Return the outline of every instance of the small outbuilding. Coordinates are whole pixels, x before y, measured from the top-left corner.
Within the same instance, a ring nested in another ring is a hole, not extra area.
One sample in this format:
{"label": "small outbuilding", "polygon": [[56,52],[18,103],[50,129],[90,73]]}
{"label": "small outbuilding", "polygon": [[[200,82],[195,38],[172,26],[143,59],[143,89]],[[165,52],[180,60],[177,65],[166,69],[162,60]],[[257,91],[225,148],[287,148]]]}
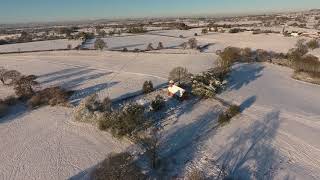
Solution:
{"label": "small outbuilding", "polygon": [[170,81],[169,84],[168,91],[168,95],[172,97],[176,97],[175,96],[179,98],[183,98],[185,94],[186,91],[182,88],[177,86],[178,85],[175,85],[173,81]]}

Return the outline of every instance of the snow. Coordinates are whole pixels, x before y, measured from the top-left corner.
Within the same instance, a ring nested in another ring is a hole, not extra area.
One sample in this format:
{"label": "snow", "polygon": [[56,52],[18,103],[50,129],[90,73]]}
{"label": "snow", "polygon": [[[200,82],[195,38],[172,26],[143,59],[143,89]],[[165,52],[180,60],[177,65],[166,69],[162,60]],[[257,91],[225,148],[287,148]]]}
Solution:
{"label": "snow", "polygon": [[[1,145],[0,149],[2,162],[0,166],[0,177],[7,179],[64,179],[81,174],[104,159],[108,153],[124,151],[131,144],[113,139],[110,134],[101,132],[94,126],[73,122],[70,108],[46,107],[27,112],[24,108],[20,111],[0,120],[0,136]],[[16,69],[25,74],[34,74],[39,76],[39,81],[43,87],[57,85],[61,85],[66,88],[76,90],[76,95],[72,97],[72,101],[77,101],[93,93],[97,92],[101,96],[109,96],[113,99],[121,98],[141,90],[143,82],[151,79],[156,86],[167,82],[167,76],[172,68],[183,63],[192,73],[200,72],[213,65],[214,59],[204,55],[176,55],[142,54],[94,51],[90,52],[67,51],[65,52],[53,52],[6,55],[0,56],[0,64],[9,69]],[[11,88],[0,86],[1,98],[13,93]]]}
{"label": "snow", "polygon": [[[235,155],[244,157],[243,162],[239,161],[235,170],[242,170],[247,168],[245,161],[256,160],[256,163],[268,163],[266,164],[260,164],[261,168],[272,168],[276,171],[271,174],[276,179],[281,179],[286,178],[282,176],[296,177],[296,179],[319,179],[320,165],[320,145],[318,138],[320,135],[320,96],[317,95],[320,90],[319,86],[293,80],[289,77],[293,70],[268,64],[243,64],[234,66],[234,70],[231,76],[231,81],[228,90],[220,95],[224,99],[241,105],[244,111],[242,117],[236,119],[233,121],[242,121],[242,125],[238,126],[243,130],[238,130],[237,135],[230,135],[237,147],[231,147],[232,154],[226,155],[226,157]],[[233,149],[243,147],[249,154],[245,156],[240,150]],[[233,172],[239,175],[240,172]],[[245,130],[241,128],[247,126]],[[246,145],[248,142],[251,147]]]}
{"label": "snow", "polygon": [[71,113],[69,109],[63,108],[56,108],[46,107],[35,111],[29,112],[23,110],[16,115],[9,116],[0,121],[0,136],[1,145],[0,149],[1,153],[0,175],[1,179],[66,179],[87,168],[95,165],[106,157],[108,153],[124,151],[131,144],[125,141],[119,142],[118,140],[111,138],[109,134],[98,131],[95,127],[77,123],[71,120]]}
{"label": "snow", "polygon": [[[320,86],[310,84],[294,80],[290,77],[293,73],[291,69],[265,63],[234,64],[227,89],[217,97],[226,101],[239,104],[243,112],[225,126],[217,128],[217,117],[228,107],[213,99],[204,100],[192,99],[182,102],[166,98],[170,112],[163,121],[163,140],[160,155],[168,162],[167,171],[171,176],[181,176],[194,167],[201,168],[210,176],[219,175],[219,169],[224,168],[232,175],[241,179],[320,179],[320,144],[318,140],[320,136]],[[279,52],[286,52],[293,47],[298,38],[269,34],[252,35],[248,32],[234,34],[224,33],[211,33],[197,37],[200,44],[215,43],[203,53],[188,50],[181,53],[172,53],[168,50],[148,53],[127,53],[108,51],[68,51],[0,55],[0,65],[8,69],[14,69],[26,74],[36,74],[42,87],[59,85],[65,88],[75,90],[75,94],[70,100],[75,103],[93,93],[98,93],[100,97],[110,96],[114,101],[140,92],[144,81],[151,80],[156,87],[167,83],[169,73],[174,67],[181,66],[185,67],[192,73],[199,73],[214,66],[217,57],[213,52],[228,46],[259,48]],[[45,107],[31,111],[19,104],[8,117],[0,119],[0,160],[0,177],[4,179],[62,179],[82,177],[87,171],[105,158],[108,153],[125,151],[133,147],[127,140],[120,141],[90,125],[73,122],[70,108],[54,107]],[[177,44],[187,41],[196,32],[200,34],[201,28],[188,31],[172,30],[155,31],[140,35],[105,38],[110,50],[124,47],[145,49],[150,41],[155,47],[160,40],[166,46],[173,47]],[[4,97],[14,93],[11,87],[0,86],[0,96]],[[155,97],[151,95],[136,100],[145,105]],[[158,91],[154,93],[166,96],[166,92]],[[48,47],[49,42],[42,47],[38,44],[38,48]],[[31,48],[32,42],[23,46]],[[319,54],[317,49],[312,54]],[[68,41],[60,44],[68,45]],[[187,38],[178,38],[182,35]]]}
{"label": "snow", "polygon": [[252,32],[244,32],[238,33],[233,34],[227,33],[211,33],[207,35],[203,36],[199,36],[197,39],[201,42],[214,43],[214,45],[210,46],[205,52],[213,52],[223,49],[228,46],[238,47],[240,48],[244,48],[248,47],[254,49],[262,49],[277,52],[287,53],[289,49],[293,48],[299,38],[293,37],[285,37],[280,34],[262,34],[252,35]]}
{"label": "snow", "polygon": [[[122,36],[118,37],[116,36],[107,38],[103,38],[107,45],[109,50],[123,50],[123,48],[127,48],[129,50],[133,50],[137,48],[141,50],[145,50],[150,42],[151,44],[152,42],[153,48],[157,48],[159,42],[163,43],[164,47],[168,48],[166,47],[174,48],[179,46],[184,42],[187,40],[176,37],[171,37],[159,35],[152,35],[157,33],[156,32],[152,33],[151,31],[150,33],[141,35],[134,35]],[[92,40],[86,43],[85,48],[93,49],[94,45],[95,39]]]}
{"label": "snow", "polygon": [[5,52],[10,52],[29,51],[47,50],[66,49],[68,48],[66,47],[70,44],[72,47],[73,48],[81,44],[81,41],[79,40],[69,40],[63,39],[59,40],[41,41],[25,43],[10,44],[4,45],[0,45],[0,53]]}

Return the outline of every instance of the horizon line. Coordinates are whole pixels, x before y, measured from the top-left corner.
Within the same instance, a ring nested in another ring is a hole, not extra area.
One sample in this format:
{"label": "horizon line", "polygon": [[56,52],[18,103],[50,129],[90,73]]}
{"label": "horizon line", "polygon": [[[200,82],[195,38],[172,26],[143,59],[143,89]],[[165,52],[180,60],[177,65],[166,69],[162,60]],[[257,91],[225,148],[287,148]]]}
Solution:
{"label": "horizon line", "polygon": [[32,25],[39,24],[37,25],[45,24],[49,24],[70,23],[80,23],[86,21],[91,21],[91,22],[104,20],[111,21],[131,20],[152,19],[160,19],[169,18],[167,19],[176,18],[201,18],[205,17],[216,18],[220,18],[237,16],[268,15],[274,14],[291,13],[308,11],[315,10],[319,10],[316,8],[304,8],[300,9],[290,9],[282,11],[283,10],[278,10],[258,11],[244,12],[222,13],[205,13],[186,15],[176,15],[160,16],[162,15],[156,16],[149,16],[151,17],[146,16],[124,17],[95,17],[86,19],[84,18],[75,19],[57,20],[59,19],[53,20],[47,20],[20,22],[11,22],[1,23],[0,21],[0,26],[9,25],[17,25],[34,24]]}

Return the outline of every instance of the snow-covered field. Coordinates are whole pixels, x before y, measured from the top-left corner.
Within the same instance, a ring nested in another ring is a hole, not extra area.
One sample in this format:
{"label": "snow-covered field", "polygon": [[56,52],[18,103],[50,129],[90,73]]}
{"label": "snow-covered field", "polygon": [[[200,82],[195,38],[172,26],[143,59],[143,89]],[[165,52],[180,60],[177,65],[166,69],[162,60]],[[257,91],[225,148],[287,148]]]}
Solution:
{"label": "snow-covered field", "polygon": [[[108,46],[107,50],[121,50],[126,47],[128,50],[132,50],[136,48],[143,50],[145,50],[150,42],[152,43],[154,48],[156,48],[159,42],[162,42],[165,48],[178,48],[183,42],[187,42],[190,38],[194,38],[194,34],[197,33],[198,35],[196,38],[198,40],[198,44],[201,45],[212,44],[203,52],[208,52],[213,53],[217,50],[221,50],[228,46],[240,47],[241,48],[249,47],[253,49],[261,49],[273,51],[278,52],[287,53],[289,49],[293,48],[299,38],[297,37],[285,37],[280,34],[263,34],[253,35],[252,32],[245,32],[233,34],[227,33],[220,33],[210,32],[206,35],[201,35],[201,29],[194,29],[190,30],[173,30],[153,31],[146,34],[140,35],[131,35],[116,37],[104,38],[104,40]],[[95,39],[86,43],[85,47],[93,49]],[[178,38],[181,34],[184,38]]]}
{"label": "snow-covered field", "polygon": [[59,40],[41,41],[36,42],[24,43],[12,44],[4,45],[0,45],[0,53],[5,52],[10,52],[29,51],[48,50],[63,49],[67,49],[68,45],[70,44],[72,47],[73,48],[81,44],[81,41],[79,40],[70,40],[63,39]]}
{"label": "snow-covered field", "polygon": [[[178,48],[182,43],[187,42],[189,38],[193,38],[195,33],[201,35],[201,29],[193,29],[189,30],[165,30],[151,31],[147,33],[143,34],[124,34],[120,36],[115,36],[102,39],[106,42],[108,48],[105,49],[112,50],[123,50],[123,48],[127,48],[128,50],[132,50],[136,49],[145,50],[150,42],[151,44],[152,42],[153,48],[157,48],[159,42],[162,42],[164,47],[173,49]],[[90,40],[86,42],[86,44],[82,47],[86,48],[93,49],[94,45],[95,39]],[[179,36],[182,35],[182,38]]]}
{"label": "snow-covered field", "polygon": [[[218,174],[218,168],[223,168],[233,175],[242,179],[320,179],[320,144],[318,140],[320,136],[320,87],[291,79],[292,70],[269,64],[236,64],[233,68],[228,87],[219,97],[226,101],[239,104],[243,110],[242,114],[232,119],[231,123],[221,128],[216,128],[218,114],[226,108],[218,100],[184,101],[164,122],[164,143],[160,154],[168,160],[168,171],[174,176],[194,167],[201,168],[210,175]],[[280,52],[286,52],[296,44],[297,38],[287,38],[276,34],[264,35],[254,35],[247,32],[238,34],[220,33],[211,33],[197,37],[200,44],[214,43],[205,53],[186,50],[182,53],[140,53],[126,53],[106,51],[66,51],[0,55],[0,65],[8,69],[14,69],[26,74],[38,75],[42,87],[59,85],[65,88],[75,90],[75,94],[70,100],[76,102],[93,93],[97,93],[102,97],[108,96],[115,100],[140,92],[144,81],[151,80],[155,86],[166,84],[168,75],[171,69],[178,66],[186,67],[191,73],[199,73],[214,66],[217,56],[211,52],[229,46],[258,48]],[[57,107],[45,107],[29,112],[23,107],[19,107],[8,116],[0,120],[0,160],[0,179],[66,179],[72,177],[81,177],[89,169],[101,161],[109,152],[118,152],[126,150],[131,144],[124,140],[120,141],[112,138],[110,134],[101,132],[91,125],[78,123],[72,120],[72,109]],[[186,41],[196,33],[200,34],[201,28],[188,31],[171,30],[167,31],[155,31],[140,35],[106,38],[109,49],[120,49],[124,47],[131,49],[138,48],[145,49],[148,43],[152,43],[155,47],[160,40],[167,47],[173,47]],[[0,97],[5,97],[14,93],[10,87],[0,86]],[[179,38],[180,34],[187,38]],[[26,44],[25,48],[32,46]]]}
{"label": "snow-covered field", "polygon": [[240,64],[234,66],[226,92],[218,96],[227,101],[240,105],[242,114],[232,119],[231,123],[221,128],[216,129],[218,115],[224,108],[216,100],[206,100],[195,103],[187,103],[184,108],[179,108],[176,113],[165,120],[165,138],[162,154],[169,162],[169,170],[173,175],[177,172],[197,168],[204,170],[209,175],[218,175],[221,168],[238,179],[311,179],[315,180],[320,178],[320,144],[318,138],[320,134],[320,105],[319,86],[296,81],[290,78],[291,70],[286,68],[268,64]]}
{"label": "snow-covered field", "polygon": [[280,34],[263,34],[253,35],[252,32],[244,32],[240,33],[233,34],[227,33],[211,33],[207,35],[196,38],[201,42],[214,43],[214,45],[210,46],[207,52],[214,52],[219,49],[223,49],[228,46],[232,46],[237,47],[244,48],[248,47],[254,49],[261,49],[273,51],[278,52],[287,53],[289,49],[294,47],[298,39],[297,37],[285,37]]}
{"label": "snow-covered field", "polygon": [[[320,86],[310,84],[294,80],[290,77],[292,70],[286,68],[268,64],[244,64],[234,66],[234,68],[228,90],[221,95],[223,99],[240,104],[244,111],[243,115],[233,121],[241,121],[239,128],[234,134],[228,134],[230,144],[225,145],[226,152],[221,151],[221,161],[227,165],[232,167],[235,174],[245,174],[251,170],[256,169],[258,179],[287,179],[320,179],[320,142],[318,138],[320,135],[320,96],[318,95],[320,91]],[[247,163],[255,161],[256,165],[252,167]],[[212,148],[213,141],[207,146]]]}
{"label": "snow-covered field", "polygon": [[[46,107],[32,111],[27,111],[23,108],[0,120],[0,160],[0,179],[66,179],[73,176],[80,176],[87,169],[95,165],[104,159],[108,153],[123,151],[130,143],[113,139],[109,134],[101,132],[96,128],[86,124],[80,124],[72,120],[71,110],[66,108]],[[78,100],[96,92],[103,96],[109,96],[115,99],[140,91],[145,80],[151,80],[157,85],[167,82],[167,75],[172,68],[180,65],[187,67],[192,73],[200,72],[213,66],[214,58],[206,55],[183,55],[133,54],[129,53],[123,54],[115,52],[85,52],[70,51],[66,52],[33,53],[21,55],[12,55],[0,56],[0,65],[10,69],[16,69],[25,74],[33,74],[38,75],[42,86],[61,85],[67,88],[76,90],[76,94],[71,100]],[[0,96],[4,97],[13,93],[11,88],[0,86]]]}

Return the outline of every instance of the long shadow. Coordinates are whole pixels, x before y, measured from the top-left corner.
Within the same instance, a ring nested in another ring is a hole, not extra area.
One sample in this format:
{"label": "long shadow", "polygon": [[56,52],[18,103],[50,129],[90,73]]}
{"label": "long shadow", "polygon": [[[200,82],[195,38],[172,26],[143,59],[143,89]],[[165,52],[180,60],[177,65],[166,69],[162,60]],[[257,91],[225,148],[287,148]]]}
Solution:
{"label": "long shadow", "polygon": [[229,82],[227,88],[228,91],[234,90],[238,90],[242,87],[247,85],[262,76],[262,72],[264,68],[264,66],[260,64],[256,63],[252,64],[237,64],[233,66],[232,71],[229,78]]}
{"label": "long shadow", "polygon": [[82,70],[88,68],[86,67],[75,67],[71,68],[65,69],[50,73],[39,75],[38,78],[47,78],[53,76],[64,74],[70,73]]}
{"label": "long shadow", "polygon": [[251,107],[256,101],[257,97],[256,96],[252,96],[248,98],[243,102],[241,103],[240,108],[241,112],[242,112],[247,109]]}
{"label": "long shadow", "polygon": [[4,123],[8,123],[16,119],[25,115],[28,111],[28,110],[27,106],[21,103],[18,104],[9,108],[9,110],[8,115],[4,116],[5,117],[0,118],[0,124]]}
{"label": "long shadow", "polygon": [[108,83],[105,83],[99,84],[86,88],[80,90],[76,90],[72,96],[70,98],[71,103],[73,104],[77,104],[84,98],[92,94],[97,93],[101,91],[111,87],[119,83],[120,82],[112,82]]}
{"label": "long shadow", "polygon": [[162,174],[166,174],[168,176],[167,178],[180,174],[186,169],[187,163],[195,159],[196,156],[199,151],[199,148],[206,139],[215,135],[217,125],[216,120],[220,112],[217,107],[212,107],[212,110],[209,111],[198,116],[192,123],[175,128],[164,137],[161,143],[160,156],[164,166],[166,166],[161,168]]}
{"label": "long shadow", "polygon": [[128,45],[120,46],[109,48],[111,50],[119,50],[120,48],[120,50],[124,48],[128,48],[135,47],[143,45],[146,45],[142,43],[143,44],[139,43],[141,44],[134,44]]}
{"label": "long shadow", "polygon": [[160,36],[173,38],[184,39],[187,37],[182,37],[182,38],[178,36],[168,35],[164,34],[154,33],[155,32],[152,33],[148,32],[150,33],[146,33],[150,35]]}
{"label": "long shadow", "polygon": [[236,131],[234,134],[230,135],[229,140],[233,141],[221,149],[225,150],[222,154],[218,155],[217,163],[219,164],[221,168],[228,172],[230,176],[236,179],[264,179],[269,180],[273,179],[275,175],[274,172],[279,166],[280,157],[277,151],[273,148],[271,143],[275,136],[279,127],[279,117],[280,111],[272,111],[265,116],[261,121],[258,120],[249,127],[248,128]]}
{"label": "long shadow", "polygon": [[[177,174],[181,174],[186,168],[188,162],[194,160],[196,156],[199,151],[199,147],[209,138],[215,135],[217,127],[217,118],[220,113],[220,109],[218,105],[213,107],[209,110],[195,117],[195,120],[188,124],[183,124],[169,131],[162,139],[160,145],[160,156],[162,164],[157,173],[157,174],[165,179],[170,179]],[[70,177],[71,180],[88,179],[89,178],[90,172],[94,166],[86,169]],[[146,161],[146,155],[141,153],[138,157],[137,162]]]}
{"label": "long shadow", "polygon": [[112,74],[112,72],[107,72],[109,73],[97,73],[88,75],[84,75],[75,79],[74,79],[61,83],[60,86],[67,89],[72,89],[83,84],[85,82],[91,80],[100,78],[104,76],[106,76],[110,74]]}
{"label": "long shadow", "polygon": [[87,74],[95,70],[93,69],[86,69],[84,70],[76,71],[69,73],[62,73],[56,76],[54,76],[42,81],[40,79],[40,83],[42,84],[45,84],[60,80],[67,79],[75,76],[79,76],[85,74]]}
{"label": "long shadow", "polygon": [[209,47],[215,45],[215,43],[209,43],[204,45],[200,47],[199,48],[200,52],[204,52],[204,51],[209,49]]}

